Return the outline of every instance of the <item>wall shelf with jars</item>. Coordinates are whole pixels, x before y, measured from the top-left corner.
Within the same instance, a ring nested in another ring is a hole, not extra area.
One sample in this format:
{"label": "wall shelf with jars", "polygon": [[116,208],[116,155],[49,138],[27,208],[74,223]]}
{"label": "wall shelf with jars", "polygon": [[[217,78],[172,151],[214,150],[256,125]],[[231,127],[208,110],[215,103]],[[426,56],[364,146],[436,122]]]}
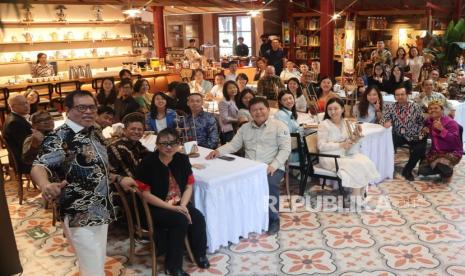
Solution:
{"label": "wall shelf with jars", "polygon": [[30,75],[30,64],[35,63],[38,53],[42,52],[47,54],[49,62],[55,63],[59,72],[67,72],[70,65],[78,65],[89,62],[92,68],[116,67],[121,65],[124,61],[133,61],[140,57],[135,55],[134,42],[131,26],[134,22],[125,18],[121,11],[121,7],[96,6],[92,5],[31,5],[21,10],[19,15],[10,9],[6,9],[6,4],[0,4],[0,10],[5,10],[7,14],[2,14],[3,29],[0,33],[0,78],[13,75]]}
{"label": "wall shelf with jars", "polygon": [[116,20],[112,21],[67,21],[63,22],[55,21],[40,21],[36,22],[34,21],[28,22],[20,21],[22,22],[9,21],[3,22],[3,26],[7,28],[10,27],[32,28],[39,27],[48,27],[52,26],[56,27],[71,26],[75,27],[78,26],[106,26],[111,25],[130,24],[130,22],[121,20]]}

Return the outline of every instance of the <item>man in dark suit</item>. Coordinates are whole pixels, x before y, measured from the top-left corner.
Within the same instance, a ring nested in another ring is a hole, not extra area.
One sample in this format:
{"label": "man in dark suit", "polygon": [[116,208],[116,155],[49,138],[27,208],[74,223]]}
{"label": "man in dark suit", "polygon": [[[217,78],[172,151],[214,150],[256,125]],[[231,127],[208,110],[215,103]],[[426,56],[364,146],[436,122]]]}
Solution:
{"label": "man in dark suit", "polygon": [[24,96],[20,94],[12,95],[8,98],[8,103],[12,112],[6,119],[2,133],[5,140],[9,147],[12,152],[10,154],[14,155],[15,158],[18,163],[19,169],[21,173],[30,173],[31,166],[23,163],[22,160],[22,152],[24,140],[30,135],[32,134],[32,128],[31,124],[25,118],[29,116],[30,108],[29,104],[27,100]]}

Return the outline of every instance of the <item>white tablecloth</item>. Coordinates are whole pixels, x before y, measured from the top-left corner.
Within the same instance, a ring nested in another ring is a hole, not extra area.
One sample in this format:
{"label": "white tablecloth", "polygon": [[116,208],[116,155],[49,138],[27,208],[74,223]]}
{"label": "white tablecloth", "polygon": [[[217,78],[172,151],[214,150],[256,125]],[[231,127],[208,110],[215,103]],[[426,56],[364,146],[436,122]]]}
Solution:
{"label": "white tablecloth", "polygon": [[365,154],[371,161],[373,161],[381,177],[381,178],[370,184],[374,184],[379,183],[385,179],[389,178],[393,178],[394,170],[394,150],[392,136],[392,128],[387,129],[380,125],[376,124],[365,123],[361,125],[363,130],[362,132],[364,136],[360,142],[361,144],[361,153]]}
{"label": "white tablecloth", "polygon": [[194,206],[201,211],[205,217],[206,222],[207,240],[209,252],[213,252],[223,246],[227,246],[228,242],[239,243],[239,236],[246,237],[252,232],[260,233],[268,229],[268,203],[269,193],[266,172],[266,164],[261,163],[235,156],[235,161],[227,161],[219,159],[205,161],[204,157],[212,150],[199,148],[200,157],[190,159],[192,164],[202,164],[207,167],[202,170],[193,168],[195,180],[194,191]]}

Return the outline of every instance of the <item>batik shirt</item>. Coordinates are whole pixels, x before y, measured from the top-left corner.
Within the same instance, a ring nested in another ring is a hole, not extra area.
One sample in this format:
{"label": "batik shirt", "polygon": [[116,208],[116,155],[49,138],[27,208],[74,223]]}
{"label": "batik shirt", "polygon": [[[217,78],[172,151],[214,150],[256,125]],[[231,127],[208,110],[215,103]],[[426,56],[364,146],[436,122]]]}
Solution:
{"label": "batik shirt", "polygon": [[[218,145],[218,126],[213,114],[207,112],[201,111],[194,119],[192,115],[187,116],[186,121],[186,126],[188,129],[188,136],[189,140],[195,140],[195,135],[197,138],[197,143],[199,146],[211,149],[215,149]],[[194,123],[195,125],[195,134],[194,131]]]}
{"label": "batik shirt", "polygon": [[380,122],[380,124],[384,124],[385,122],[390,120],[392,123],[393,133],[399,136],[403,137],[408,141],[412,141],[421,140],[420,132],[424,125],[424,119],[422,110],[420,106],[416,103],[408,102],[407,104],[403,105],[396,103],[389,104],[385,106],[383,117]]}
{"label": "batik shirt", "polygon": [[60,182],[65,180],[69,183],[62,188],[59,198],[59,208],[61,219],[68,217],[70,227],[96,226],[111,223],[114,218],[114,211],[111,192],[109,188],[109,166],[107,152],[101,135],[91,127],[87,129],[68,119],[65,123],[50,134],[46,136],[36,159],[34,165],[42,166],[48,171],[50,182]]}
{"label": "batik shirt", "polygon": [[125,137],[122,137],[112,142],[108,149],[109,162],[111,163],[112,171],[116,174],[124,176],[134,177],[136,169],[143,157],[150,151],[138,141],[132,141]]}
{"label": "batik shirt", "polygon": [[50,64],[48,64],[42,65],[38,63],[34,65],[33,64],[31,74],[33,78],[44,77],[50,77],[54,75],[54,70],[52,65]]}

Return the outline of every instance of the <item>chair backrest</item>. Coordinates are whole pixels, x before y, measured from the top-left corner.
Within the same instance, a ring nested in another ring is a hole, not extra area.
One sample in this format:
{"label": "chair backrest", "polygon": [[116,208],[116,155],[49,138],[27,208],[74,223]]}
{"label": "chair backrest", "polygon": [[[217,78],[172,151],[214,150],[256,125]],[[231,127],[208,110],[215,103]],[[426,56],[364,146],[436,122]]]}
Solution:
{"label": "chair backrest", "polygon": [[7,142],[4,138],[2,134],[0,132],[0,142],[6,147],[8,154],[9,161],[13,168],[15,175],[18,175],[20,171],[19,165],[13,152]]}
{"label": "chair backrest", "polygon": [[305,137],[305,143],[307,150],[308,153],[311,154],[316,154],[319,152],[317,142],[317,133],[316,131],[306,136]]}

